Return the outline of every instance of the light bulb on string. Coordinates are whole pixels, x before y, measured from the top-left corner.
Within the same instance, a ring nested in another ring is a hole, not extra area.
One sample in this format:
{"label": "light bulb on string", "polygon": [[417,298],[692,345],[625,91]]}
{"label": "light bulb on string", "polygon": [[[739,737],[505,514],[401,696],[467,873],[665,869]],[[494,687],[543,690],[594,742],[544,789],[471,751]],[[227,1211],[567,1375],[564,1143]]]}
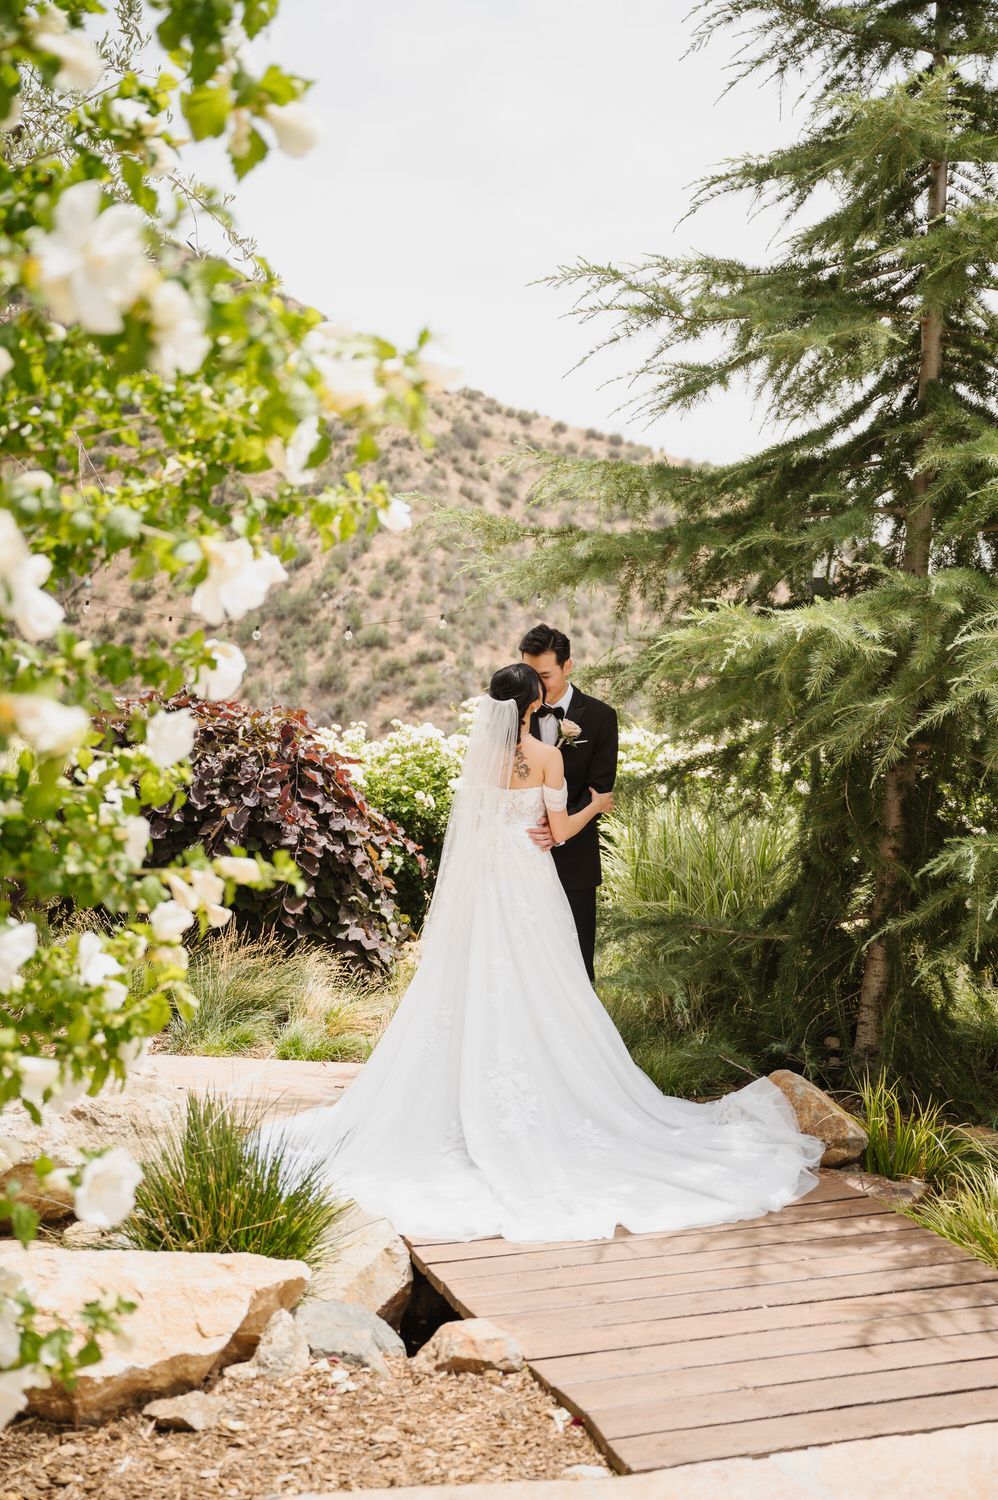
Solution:
{"label": "light bulb on string", "polygon": [[354,634],[351,628],[348,626],[344,631],[344,640],[348,643],[352,642],[354,638]]}
{"label": "light bulb on string", "polygon": [[444,630],[448,627],[448,623],[446,618],[444,615],[440,615],[438,623],[438,629]]}
{"label": "light bulb on string", "polygon": [[261,639],[262,633],[259,628],[254,628],[251,633],[251,637],[253,641],[258,641]]}

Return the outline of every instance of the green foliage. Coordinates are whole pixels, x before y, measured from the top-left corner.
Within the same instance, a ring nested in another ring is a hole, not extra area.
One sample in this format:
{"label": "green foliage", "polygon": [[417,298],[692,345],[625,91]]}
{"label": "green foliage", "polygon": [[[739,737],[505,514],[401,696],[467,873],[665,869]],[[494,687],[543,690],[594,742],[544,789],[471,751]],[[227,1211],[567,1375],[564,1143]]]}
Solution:
{"label": "green foliage", "polygon": [[998,1157],[976,1137],[945,1119],[943,1107],[934,1101],[924,1105],[916,1099],[904,1104],[898,1086],[888,1082],[886,1072],[882,1069],[878,1076],[864,1078],[861,1087],[862,1108],[860,1120],[869,1137],[863,1160],[864,1169],[889,1178],[917,1177],[935,1185],[942,1185],[963,1171],[998,1161]]}
{"label": "green foliage", "polygon": [[298,1166],[286,1148],[263,1151],[249,1132],[263,1121],[264,1110],[210,1095],[189,1095],[185,1119],[164,1144],[158,1157],[146,1164],[133,1213],[122,1223],[122,1231],[136,1249],[225,1253],[252,1253],[280,1259],[298,1259],[315,1268],[322,1261],[325,1236],[351,1204],[334,1198],[323,1182],[320,1165]]}
{"label": "green foliage", "polygon": [[[354,723],[346,732],[337,727],[323,734],[327,742],[360,762],[351,774],[370,804],[401,827],[419,847],[426,864],[421,867],[409,853],[395,865],[399,902],[415,927],[419,925],[426,910],[439,860],[453,793],[452,782],[459,772],[467,737],[462,732],[448,736],[431,724],[409,725],[393,719],[393,731],[380,740],[367,740],[366,725]],[[429,701],[435,700],[437,689],[435,684]]]}
{"label": "green foliage", "polygon": [[930,1197],[904,1211],[916,1222],[948,1239],[989,1264],[998,1266],[998,1168],[993,1166],[956,1174],[941,1195]]}
{"label": "green foliage", "polygon": [[[789,883],[772,918],[785,935],[765,976],[768,991],[818,1029],[838,1014],[859,1067],[879,1055],[935,1088],[959,1079],[975,1052],[965,995],[989,1002],[988,976],[998,958],[994,672],[998,587],[993,540],[998,514],[995,364],[998,224],[992,199],[998,33],[994,10],[977,0],[842,7],[822,0],[702,0],[697,45],[723,27],[739,27],[741,72],[802,79],[812,113],[797,142],[767,154],[735,157],[699,187],[693,208],[734,192],[777,217],[776,249],[764,264],[697,253],[657,256],[637,266],[570,264],[549,279],[576,293],[579,316],[609,320],[602,347],[638,340],[647,354],[638,372],[648,414],[679,413],[741,382],[789,436],[744,459],[720,465],[588,460],[521,448],[508,465],[531,470],[536,505],[575,500],[597,508],[597,525],[540,526],[465,511],[460,526],[492,589],[545,601],[604,586],[623,618],[637,606],[659,621],[618,650],[601,679],[620,695],[641,692],[655,723],[696,760],[703,739],[719,746],[715,765],[739,798],[788,764],[787,779],[807,786]],[[971,1084],[981,1107],[995,1107],[992,1051]]]}

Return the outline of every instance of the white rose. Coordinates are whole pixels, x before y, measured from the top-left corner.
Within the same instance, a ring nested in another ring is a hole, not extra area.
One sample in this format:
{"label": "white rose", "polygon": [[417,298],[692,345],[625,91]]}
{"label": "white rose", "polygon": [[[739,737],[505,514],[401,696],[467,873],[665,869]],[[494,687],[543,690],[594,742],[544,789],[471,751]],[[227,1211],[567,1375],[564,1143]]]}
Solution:
{"label": "white rose", "polygon": [[82,743],[90,731],[90,719],[84,708],[63,705],[52,699],[35,694],[11,694],[0,698],[0,722],[9,717],[18,735],[26,741],[41,755],[66,755]]}
{"label": "white rose", "polygon": [[180,282],[173,280],[164,281],[157,278],[149,294],[150,314],[153,330],[153,346],[150,358],[150,366],[166,379],[173,379],[178,373],[191,374],[200,368],[210,348],[210,341],[204,331],[204,323],[190,295]]}
{"label": "white rose", "polygon": [[175,871],[170,870],[165,873],[163,878],[171,893],[175,902],[186,910],[192,912],[196,911],[198,903],[197,895],[184,876]]}
{"label": "white rose", "polygon": [[206,536],[202,541],[202,548],[208,560],[208,577],[195,590],[191,600],[194,611],[211,624],[220,624],[225,618],[240,619],[250,610],[259,607],[273,583],[285,580],[288,575],[277,557],[267,552],[255,557],[250,542],[244,538],[228,541]]}
{"label": "white rose", "polygon": [[106,1008],[113,1012],[119,1010],[128,997],[128,986],[123,982],[115,980],[109,980],[102,990],[102,997]]}
{"label": "white rose", "polygon": [[189,955],[186,949],[181,945],[165,945],[148,950],[148,958],[150,962],[166,965],[172,965],[186,970],[189,964]]}
{"label": "white rose", "polygon": [[175,900],[167,900],[156,907],[151,914],[150,923],[155,937],[159,942],[172,943],[194,922],[194,914]]}
{"label": "white rose", "polygon": [[126,858],[133,868],[140,868],[147,853],[150,835],[150,825],[148,819],[140,815],[129,815],[125,819],[119,831],[124,841],[124,850]]}
{"label": "white rose", "polygon": [[20,922],[8,917],[0,927],[0,993],[9,992],[20,978],[19,973],[20,966],[33,956],[37,948],[38,935],[35,925],[30,922]]}
{"label": "white rose", "polygon": [[41,1108],[46,1090],[58,1088],[61,1072],[61,1064],[57,1059],[24,1055],[19,1058],[16,1064],[20,1078],[19,1093],[21,1098]]}
{"label": "white rose", "polygon": [[160,768],[166,768],[188,757],[193,749],[196,730],[196,722],[190,709],[183,708],[175,711],[159,711],[148,720],[145,744],[146,752]]}
{"label": "white rose", "polygon": [[123,1147],[115,1147],[98,1157],[88,1161],[83,1169],[80,1184],[75,1190],[74,1201],[76,1215],[82,1222],[105,1228],[115,1227],[134,1209],[135,1190],[142,1178],[142,1170]]}
{"label": "white rose", "polygon": [[411,507],[406,501],[393,496],[388,505],[378,510],[378,517],[381,524],[391,531],[400,532],[412,526]]}
{"label": "white rose", "polygon": [[65,92],[76,91],[85,92],[95,87],[104,72],[103,61],[96,47],[79,31],[69,30],[66,18],[61,12],[54,9],[29,19],[28,24],[36,48],[58,58],[62,65],[54,79],[56,87]]}
{"label": "white rose", "polygon": [[300,157],[312,150],[320,141],[322,134],[319,120],[311,110],[298,101],[282,105],[270,104],[263,110],[263,116],[272,127],[280,149],[289,156]]}
{"label": "white rose", "polygon": [[17,1369],[7,1370],[0,1370],[0,1429],[6,1427],[27,1404],[27,1390],[34,1388],[44,1387],[50,1384],[51,1376],[39,1365],[29,1365]]}
{"label": "white rose", "polygon": [[149,1037],[131,1037],[119,1043],[116,1049],[116,1057],[128,1067],[137,1065],[144,1061],[149,1049],[150,1041]]}
{"label": "white rose", "polygon": [[231,909],[212,903],[205,908],[208,919],[208,925],[212,928],[219,928],[225,925],[230,919],[232,915]]}
{"label": "white rose", "polygon": [[208,904],[220,902],[224,895],[224,883],[221,877],[212,870],[204,870],[193,868],[188,871],[189,878],[199,904]]}
{"label": "white rose", "polygon": [[20,1311],[18,1305],[0,1289],[0,1368],[12,1365],[20,1356],[21,1333],[17,1321]]}
{"label": "white rose", "polygon": [[147,105],[141,101],[133,98],[124,98],[116,97],[108,102],[108,111],[113,121],[122,128],[133,130],[138,127],[144,135],[153,135],[159,127],[157,119],[151,115]]}
{"label": "white rose", "polygon": [[314,476],[316,470],[306,467],[307,460],[319,440],[319,420],[316,415],[301,421],[286,445],[276,436],[268,443],[267,453],[275,467],[291,485],[302,485],[308,483]]}
{"label": "white rose", "polygon": [[123,329],[122,312],[129,309],[141,293],[147,268],[144,223],[141,211],[133,205],[115,204],[101,212],[101,184],[94,179],[69,186],[60,196],[55,209],[53,230],[47,233],[39,229],[29,231],[31,247],[37,261],[37,283],[54,317],[64,322],[78,322],[90,332],[115,334]]}
{"label": "white rose", "polygon": [[123,971],[119,961],[104,950],[102,941],[98,933],[86,932],[79,937],[77,948],[77,966],[80,979],[83,984],[94,987],[102,984],[104,980]]}
{"label": "white rose", "polygon": [[247,857],[231,856],[220,856],[214,860],[215,868],[224,879],[231,879],[237,884],[245,884],[253,882],[259,878],[259,868],[255,860]]}
{"label": "white rose", "polygon": [[[23,638],[35,643],[54,634],[65,613],[58,601],[41,589],[51,570],[50,560],[31,552],[12,514],[7,510],[0,510],[0,609],[13,620]],[[18,487],[31,493],[22,481]]]}
{"label": "white rose", "polygon": [[416,351],[414,366],[416,378],[423,383],[426,392],[437,392],[451,389],[458,383],[461,373],[461,366],[453,354],[438,342],[429,341]]}
{"label": "white rose", "polygon": [[206,648],[212,650],[214,657],[214,666],[200,668],[195,679],[195,691],[208,701],[219,701],[232,699],[240,687],[247,663],[244,654],[237,645],[212,638],[206,641]]}
{"label": "white rose", "polygon": [[4,379],[13,367],[13,360],[8,350],[4,347],[0,347],[0,379]]}
{"label": "white rose", "polygon": [[313,360],[322,381],[322,401],[327,410],[340,414],[358,410],[373,411],[385,401],[386,391],[376,380],[377,364],[372,358],[323,357]]}

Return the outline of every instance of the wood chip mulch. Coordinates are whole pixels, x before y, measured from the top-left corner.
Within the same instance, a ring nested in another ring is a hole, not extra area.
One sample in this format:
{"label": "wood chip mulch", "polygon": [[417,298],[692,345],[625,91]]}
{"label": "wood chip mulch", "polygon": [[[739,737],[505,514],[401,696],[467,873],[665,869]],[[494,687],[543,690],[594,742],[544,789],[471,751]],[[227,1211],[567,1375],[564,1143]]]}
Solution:
{"label": "wood chip mulch", "polygon": [[[224,1399],[224,1413],[218,1427],[201,1433],[162,1432],[138,1409],[97,1426],[63,1427],[34,1418],[19,1418],[0,1435],[0,1500],[83,1500],[214,1500],[218,1497],[263,1500],[313,1492],[413,1485],[560,1478],[572,1465],[594,1466],[609,1477],[613,1472],[582,1425],[563,1411],[526,1368],[513,1374],[417,1373],[402,1355],[389,1359],[390,1376],[319,1359],[303,1374],[280,1380],[213,1378],[203,1388]],[[332,1380],[334,1370],[350,1369],[346,1391]]]}

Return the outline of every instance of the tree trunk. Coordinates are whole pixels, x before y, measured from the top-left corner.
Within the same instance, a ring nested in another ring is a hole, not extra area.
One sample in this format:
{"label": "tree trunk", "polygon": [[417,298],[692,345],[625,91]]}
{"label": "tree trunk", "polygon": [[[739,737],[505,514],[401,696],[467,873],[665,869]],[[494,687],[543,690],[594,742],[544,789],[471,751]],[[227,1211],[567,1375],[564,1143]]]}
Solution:
{"label": "tree trunk", "polygon": [[[915,781],[916,763],[913,751],[885,774],[875,859],[876,870],[870,929],[875,935],[867,946],[860,990],[853,1052],[858,1062],[870,1064],[877,1056],[882,1042],[883,1020],[890,993],[892,964],[889,939],[878,930],[895,914],[905,881],[905,858],[908,851],[908,798]],[[929,574],[934,521],[930,490],[935,475],[924,469],[914,476],[911,501],[906,512],[904,553],[900,567],[909,574],[925,577]],[[926,310],[921,320],[917,399],[923,408],[929,386],[941,378],[944,328],[942,317],[936,310]],[[945,223],[948,189],[948,163],[943,160],[929,163],[926,234],[934,232]],[[931,65],[935,70],[946,62],[942,46],[944,0],[940,0],[935,13],[937,48]]]}

